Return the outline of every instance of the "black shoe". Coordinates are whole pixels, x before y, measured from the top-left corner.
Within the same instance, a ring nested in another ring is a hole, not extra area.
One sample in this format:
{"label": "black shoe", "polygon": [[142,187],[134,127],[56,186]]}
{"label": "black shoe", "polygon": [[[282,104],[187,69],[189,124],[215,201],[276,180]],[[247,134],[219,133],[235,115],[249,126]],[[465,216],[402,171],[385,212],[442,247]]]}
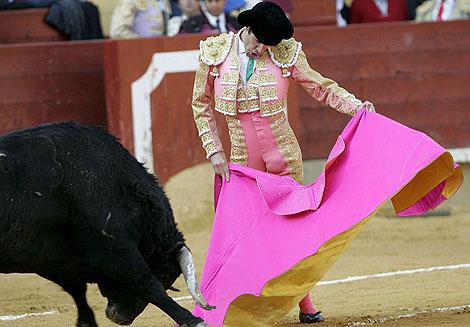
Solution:
{"label": "black shoe", "polygon": [[322,322],[325,320],[323,316],[321,315],[321,311],[317,311],[316,313],[307,313],[299,312],[299,322],[309,324]]}

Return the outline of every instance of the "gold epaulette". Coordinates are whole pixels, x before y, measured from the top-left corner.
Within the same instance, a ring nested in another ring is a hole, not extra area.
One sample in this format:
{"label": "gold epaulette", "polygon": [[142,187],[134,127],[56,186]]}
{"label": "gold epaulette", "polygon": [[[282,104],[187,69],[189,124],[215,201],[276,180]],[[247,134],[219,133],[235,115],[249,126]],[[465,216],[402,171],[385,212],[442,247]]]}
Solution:
{"label": "gold epaulette", "polygon": [[208,65],[218,65],[222,63],[226,58],[230,50],[233,40],[234,35],[233,31],[228,33],[223,33],[219,35],[207,38],[207,39],[200,42],[200,57],[201,61]]}
{"label": "gold epaulette", "polygon": [[268,50],[270,56],[272,60],[278,67],[283,68],[288,68],[294,66],[298,60],[299,54],[302,48],[302,44],[293,38],[288,40],[284,40],[280,43],[278,45],[269,47]]}

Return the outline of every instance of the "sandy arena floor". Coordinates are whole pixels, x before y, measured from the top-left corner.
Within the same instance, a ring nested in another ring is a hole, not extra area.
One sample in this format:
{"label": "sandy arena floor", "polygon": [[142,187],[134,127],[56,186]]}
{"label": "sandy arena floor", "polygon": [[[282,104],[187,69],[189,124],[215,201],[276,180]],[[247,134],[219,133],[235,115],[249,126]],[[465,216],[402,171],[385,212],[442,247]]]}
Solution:
{"label": "sandy arena floor", "polygon": [[[453,326],[470,326],[470,208],[452,208],[451,215],[414,218],[396,218],[384,211],[370,221],[322,281],[335,280],[353,276],[369,275],[369,278],[351,282],[317,285],[312,292],[315,305],[325,313],[326,321],[315,326]],[[56,285],[35,275],[12,275],[0,275],[0,326],[36,326],[53,327],[74,326],[76,317],[75,307],[71,298]],[[178,222],[194,255],[200,276],[210,232],[212,215],[212,172],[206,164],[185,171],[172,179],[166,186]],[[132,326],[172,326],[172,320],[157,309],[149,306],[142,315],[137,318]],[[95,285],[89,285],[88,297],[100,326],[116,326],[105,318],[104,313],[106,302],[99,293]],[[373,274],[450,265],[458,265],[447,269],[411,273],[403,275],[391,274],[387,276],[373,278]],[[297,310],[293,310],[278,326],[298,326]],[[17,316],[27,313],[41,313],[50,312],[50,314],[5,321],[7,315]],[[184,282],[180,278],[174,286],[185,290]],[[169,292],[174,297],[186,297],[188,292],[179,293]],[[181,304],[188,308],[192,307],[192,301],[182,300]]]}

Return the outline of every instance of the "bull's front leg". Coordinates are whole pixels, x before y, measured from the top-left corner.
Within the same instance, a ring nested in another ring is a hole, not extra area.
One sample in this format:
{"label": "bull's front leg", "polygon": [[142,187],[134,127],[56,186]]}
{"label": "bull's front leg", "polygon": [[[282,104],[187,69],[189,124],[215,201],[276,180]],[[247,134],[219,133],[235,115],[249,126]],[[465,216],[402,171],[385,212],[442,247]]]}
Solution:
{"label": "bull's front leg", "polygon": [[87,285],[83,282],[68,282],[57,276],[39,274],[43,277],[56,283],[62,287],[66,292],[72,296],[77,308],[78,314],[76,325],[78,327],[98,327],[92,310],[87,302],[86,295]]}
{"label": "bull's front leg", "polygon": [[203,327],[208,326],[201,318],[195,317],[192,313],[175,302],[171,297],[167,295],[161,283],[150,270],[145,260],[141,255],[136,246],[123,249],[121,248],[111,255],[114,260],[109,260],[109,254],[103,255],[95,255],[92,264],[96,269],[101,271],[107,278],[123,284],[129,289],[135,291],[135,295],[148,303],[152,303],[163,311],[182,327]]}

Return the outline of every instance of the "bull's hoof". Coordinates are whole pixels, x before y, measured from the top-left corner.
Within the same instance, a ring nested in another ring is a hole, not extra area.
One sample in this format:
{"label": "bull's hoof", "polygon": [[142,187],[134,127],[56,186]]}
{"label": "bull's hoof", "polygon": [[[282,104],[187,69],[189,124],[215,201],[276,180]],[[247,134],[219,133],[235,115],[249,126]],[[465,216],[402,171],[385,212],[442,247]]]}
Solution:
{"label": "bull's hoof", "polygon": [[129,319],[126,317],[122,316],[114,306],[108,306],[105,312],[106,317],[110,320],[116,324],[121,325],[130,325],[133,321],[133,319]]}
{"label": "bull's hoof", "polygon": [[299,322],[309,324],[322,322],[325,320],[323,316],[321,315],[321,311],[319,311],[315,313],[305,313],[299,312]]}

